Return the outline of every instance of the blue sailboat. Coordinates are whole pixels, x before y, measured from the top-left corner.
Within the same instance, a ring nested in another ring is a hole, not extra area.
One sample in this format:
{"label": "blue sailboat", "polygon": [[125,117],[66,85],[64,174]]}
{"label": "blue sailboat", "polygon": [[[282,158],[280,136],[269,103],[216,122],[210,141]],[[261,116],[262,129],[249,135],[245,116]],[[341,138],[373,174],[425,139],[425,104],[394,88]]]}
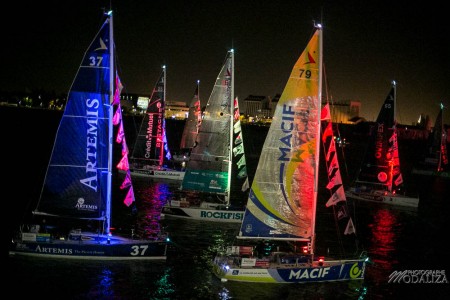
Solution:
{"label": "blue sailboat", "polygon": [[[152,237],[138,238],[131,232],[126,235],[115,234],[112,229],[112,175],[119,173],[113,171],[113,142],[122,143],[122,158],[116,166],[124,171],[128,169],[128,154],[121,117],[120,96],[121,84],[115,68],[115,48],[113,36],[113,19],[112,12],[104,13],[105,20],[85,53],[69,92],[67,104],[58,128],[57,133],[39,200],[33,212],[33,221],[40,220],[40,225],[26,220],[12,240],[9,255],[27,255],[44,257],[110,260],[142,259],[165,260],[169,241],[165,236],[158,234]],[[131,178],[128,173],[121,187],[126,194],[125,205],[132,206],[134,199]],[[116,129],[118,137],[112,137]]]}

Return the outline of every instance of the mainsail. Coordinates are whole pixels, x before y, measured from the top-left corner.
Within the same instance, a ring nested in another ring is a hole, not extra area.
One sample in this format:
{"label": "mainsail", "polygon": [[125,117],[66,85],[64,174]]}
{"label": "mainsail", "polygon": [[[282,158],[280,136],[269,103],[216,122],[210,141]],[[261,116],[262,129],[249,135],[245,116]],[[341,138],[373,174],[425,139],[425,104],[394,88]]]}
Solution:
{"label": "mainsail", "polygon": [[277,104],[272,122],[262,149],[259,161],[248,199],[247,206],[240,232],[240,238],[260,238],[281,239],[313,242],[318,180],[317,176],[319,163],[321,98],[322,82],[321,75],[322,64],[321,49],[322,43],[320,30],[316,30],[307,46],[295,64],[285,88]]}
{"label": "mainsail", "polygon": [[431,136],[431,140],[432,140],[430,148],[430,153],[431,157],[433,157],[437,160],[436,169],[437,172],[447,171],[449,167],[449,164],[447,150],[447,136],[446,131],[444,127],[443,120],[443,111],[444,107],[441,103],[440,110],[436,119]]}
{"label": "mainsail", "polygon": [[131,156],[131,160],[135,168],[158,167],[162,167],[165,160],[170,160],[171,156],[168,146],[165,125],[165,106],[166,84],[166,67],[163,66],[162,71],[158,80],[155,85],[140,127]]}
{"label": "mainsail", "polygon": [[234,97],[234,53],[231,49],[227,54],[203,113],[203,117],[195,121],[197,125],[201,121],[191,152],[189,161],[186,166],[186,172],[180,189],[187,191],[194,191],[225,196],[225,205],[230,203],[230,196],[233,188],[233,196],[237,197],[247,189],[248,181],[247,170],[238,103],[238,99]]}
{"label": "mainsail", "polygon": [[[78,219],[105,220],[104,232],[109,232],[111,191],[113,124],[118,126],[118,136],[116,141],[122,144],[122,159],[119,165],[122,169],[127,170],[127,148],[122,125],[120,102],[120,94],[122,86],[119,78],[114,69],[114,46],[112,34],[112,17],[108,17],[104,23],[89,47],[85,53],[69,92],[67,104],[60,122],[37,208],[33,213],[39,215],[50,215]],[[134,200],[131,181],[123,186],[129,190],[126,202],[129,206]],[[114,106],[117,112],[114,114]]]}
{"label": "mainsail", "polygon": [[396,85],[394,81],[391,89],[384,102],[379,113],[375,124],[371,131],[370,137],[368,143],[369,146],[359,173],[357,182],[364,182],[382,185],[390,192],[394,192],[402,188],[403,179],[401,173],[398,147],[397,132],[395,116],[396,94]]}
{"label": "mainsail", "polygon": [[234,109],[233,106],[234,85],[233,87],[234,62],[233,51],[229,51],[218,76],[207,104],[204,112],[202,122],[200,127],[186,167],[186,171],[182,184],[182,190],[191,190],[221,194],[225,194],[229,192],[229,174],[231,167],[230,129],[233,122]]}
{"label": "mainsail", "polygon": [[182,137],[180,145],[180,149],[184,152],[185,151],[190,152],[191,148],[194,146],[196,137],[201,123],[202,118],[201,111],[201,106],[199,90],[199,80],[197,83],[194,95],[189,106],[188,117],[186,120],[185,126],[183,130]]}

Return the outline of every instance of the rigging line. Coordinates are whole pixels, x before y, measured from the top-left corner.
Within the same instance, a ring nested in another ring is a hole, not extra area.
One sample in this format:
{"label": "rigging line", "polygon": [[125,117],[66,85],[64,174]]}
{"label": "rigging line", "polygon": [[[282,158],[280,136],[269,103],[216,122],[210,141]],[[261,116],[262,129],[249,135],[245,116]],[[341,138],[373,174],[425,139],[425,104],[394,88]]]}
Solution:
{"label": "rigging line", "polygon": [[[332,111],[334,111],[334,102],[333,97],[331,93],[331,89],[328,82],[328,78],[326,72],[325,63],[323,63],[323,75],[325,83],[326,102],[330,105],[330,116],[332,116]],[[345,147],[339,147],[341,151],[342,159],[343,157],[343,162],[345,169],[345,174],[347,179],[349,178],[349,174],[348,167],[345,156],[344,149]],[[339,128],[339,124],[332,122],[332,125],[335,125],[336,131],[340,141],[343,141],[342,137],[341,136]],[[345,146],[345,142],[344,142],[344,146]],[[330,104],[331,101],[331,106]]]}

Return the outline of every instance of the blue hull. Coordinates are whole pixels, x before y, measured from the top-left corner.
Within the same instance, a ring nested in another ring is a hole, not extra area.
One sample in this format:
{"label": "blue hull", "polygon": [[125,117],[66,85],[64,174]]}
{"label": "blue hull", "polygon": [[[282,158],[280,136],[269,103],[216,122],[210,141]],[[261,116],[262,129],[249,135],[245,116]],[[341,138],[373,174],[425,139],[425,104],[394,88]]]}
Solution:
{"label": "blue hull", "polygon": [[10,248],[10,255],[22,255],[46,257],[59,258],[98,259],[99,260],[124,260],[128,259],[151,260],[166,260],[167,249],[168,245],[167,242],[160,240],[155,241],[149,240],[139,240],[120,238],[112,238],[108,239],[102,238],[103,239],[77,240],[65,240],[39,241],[25,241],[23,240],[13,241]]}

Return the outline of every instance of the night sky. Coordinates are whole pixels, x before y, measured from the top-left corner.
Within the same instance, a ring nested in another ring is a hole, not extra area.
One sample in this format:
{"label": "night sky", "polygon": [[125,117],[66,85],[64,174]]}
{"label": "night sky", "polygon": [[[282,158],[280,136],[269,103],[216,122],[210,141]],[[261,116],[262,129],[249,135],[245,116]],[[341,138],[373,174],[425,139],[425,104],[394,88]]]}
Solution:
{"label": "night sky", "polygon": [[[126,93],[150,94],[163,65],[167,65],[167,100],[190,102],[194,93],[196,81],[200,79],[200,97],[205,105],[228,49],[235,49],[235,92],[241,101],[249,95],[273,96],[282,92],[292,68],[313,33],[313,20],[324,25],[324,61],[329,91],[334,101],[356,100],[362,102],[362,116],[373,121],[389,91],[392,79],[397,81],[397,113],[399,122],[406,125],[416,122],[421,113],[430,116],[433,122],[438,112],[440,101],[450,108],[450,26],[447,9],[437,1],[370,1],[378,4],[368,4],[364,1],[293,1],[199,0],[171,1],[147,0],[137,1],[113,0],[115,39],[119,64],[119,71]],[[59,1],[16,1],[1,10],[1,21],[0,91],[29,91],[37,89],[67,93],[86,49],[98,30],[102,20],[102,7],[109,7],[109,1],[99,0]],[[446,124],[450,124],[450,109],[444,112]]]}

